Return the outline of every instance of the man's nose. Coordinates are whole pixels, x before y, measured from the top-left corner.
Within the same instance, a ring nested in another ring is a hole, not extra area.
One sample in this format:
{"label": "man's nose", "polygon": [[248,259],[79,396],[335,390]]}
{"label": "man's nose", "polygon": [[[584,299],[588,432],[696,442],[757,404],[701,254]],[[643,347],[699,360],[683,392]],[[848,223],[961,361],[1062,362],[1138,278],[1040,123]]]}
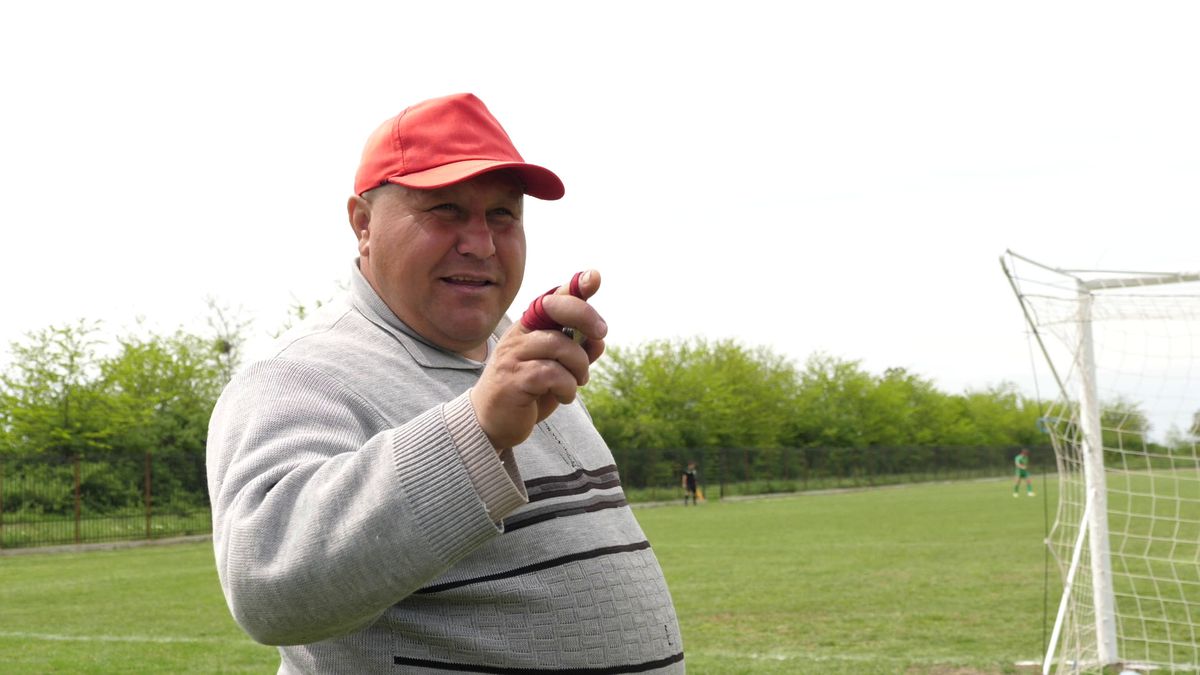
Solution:
{"label": "man's nose", "polygon": [[480,258],[488,258],[495,254],[495,246],[492,229],[488,225],[486,216],[482,215],[472,216],[460,229],[456,250],[462,255]]}

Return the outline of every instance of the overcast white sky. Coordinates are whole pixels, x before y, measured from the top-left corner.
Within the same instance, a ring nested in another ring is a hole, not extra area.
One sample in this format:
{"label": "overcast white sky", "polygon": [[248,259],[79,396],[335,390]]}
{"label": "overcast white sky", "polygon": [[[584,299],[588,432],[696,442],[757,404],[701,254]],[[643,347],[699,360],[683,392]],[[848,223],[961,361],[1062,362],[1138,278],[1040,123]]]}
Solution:
{"label": "overcast white sky", "polygon": [[418,100],[464,90],[478,94],[505,126],[527,160],[554,169],[568,186],[563,201],[527,204],[530,262],[515,310],[581,268],[598,267],[606,280],[594,303],[610,323],[610,344],[632,346],[654,338],[705,336],[767,346],[802,363],[814,350],[861,361],[869,371],[905,366],[952,393],[1012,380],[1028,388],[1032,369],[1021,313],[997,261],[1007,247],[1052,266],[1160,270],[1200,270],[1200,8],[1187,2],[611,2],[404,2],[340,3],[106,2],[5,3],[0,13],[0,345],[31,331],[87,317],[120,334],[142,316],[161,329],[203,328],[208,296],[243,313],[256,337],[278,328],[292,303],[331,297],[347,275],[355,247],[344,211],[362,144],[378,123]]}

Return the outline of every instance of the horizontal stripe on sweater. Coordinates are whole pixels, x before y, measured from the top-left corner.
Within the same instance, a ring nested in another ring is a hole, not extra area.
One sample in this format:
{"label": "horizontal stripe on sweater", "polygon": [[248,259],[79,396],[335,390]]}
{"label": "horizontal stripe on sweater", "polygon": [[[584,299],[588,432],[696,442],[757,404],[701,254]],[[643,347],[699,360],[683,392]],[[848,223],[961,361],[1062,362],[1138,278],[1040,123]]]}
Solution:
{"label": "horizontal stripe on sweater", "polygon": [[556,497],[584,493],[592,490],[613,488],[621,485],[615,464],[596,469],[588,470],[581,469],[566,475],[542,477],[525,481],[524,485],[531,503]]}
{"label": "horizontal stripe on sweater", "polygon": [[650,549],[650,543],[644,540],[632,544],[616,546],[603,547],[559,557],[506,571],[488,575],[428,586],[418,590],[416,594],[432,594],[479,583],[484,583],[528,574],[545,570],[575,562],[611,555]]}
{"label": "horizontal stripe on sweater", "polygon": [[558,503],[527,511],[521,512],[504,520],[504,533],[508,534],[526,527],[557,518],[562,518],[591,513],[607,509],[624,507],[628,505],[622,493],[612,495],[599,495],[586,499],[578,499],[563,503]]}
{"label": "horizontal stripe on sweater", "polygon": [[394,656],[394,665],[404,665],[459,672],[470,672],[500,675],[537,675],[543,673],[551,673],[570,675],[619,675],[629,673],[638,673],[658,669],[682,661],[684,657],[683,652],[664,658],[642,663],[617,666],[590,668],[561,668],[543,669],[493,666],[452,663]]}

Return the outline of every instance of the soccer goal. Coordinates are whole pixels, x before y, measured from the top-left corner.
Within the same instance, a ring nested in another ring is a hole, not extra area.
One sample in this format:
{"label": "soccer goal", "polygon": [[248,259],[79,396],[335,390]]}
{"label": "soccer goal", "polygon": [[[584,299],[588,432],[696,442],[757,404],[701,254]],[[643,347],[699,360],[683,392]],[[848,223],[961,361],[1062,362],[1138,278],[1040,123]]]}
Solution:
{"label": "soccer goal", "polygon": [[1106,667],[1137,671],[1194,671],[1200,668],[1200,306],[1200,274],[1067,270],[1050,267],[1008,251],[1000,260],[1028,323],[1039,371],[1048,373],[1049,404],[1038,426],[1048,435],[1056,454],[1058,498],[1055,520],[1046,543],[1061,572],[1063,590],[1043,664],[1043,673],[1103,672]]}

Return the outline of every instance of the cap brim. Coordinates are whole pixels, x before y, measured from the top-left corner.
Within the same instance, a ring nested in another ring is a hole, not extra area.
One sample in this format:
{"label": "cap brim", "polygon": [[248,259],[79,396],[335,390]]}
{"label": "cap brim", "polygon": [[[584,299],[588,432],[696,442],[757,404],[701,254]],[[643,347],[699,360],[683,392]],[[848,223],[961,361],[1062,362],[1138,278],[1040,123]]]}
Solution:
{"label": "cap brim", "polygon": [[523,181],[525,194],[544,200],[558,200],[565,194],[565,187],[556,174],[540,166],[519,162],[478,159],[479,160],[465,160],[406,175],[389,178],[388,182],[416,189],[436,189],[457,183],[491,171],[510,170]]}

